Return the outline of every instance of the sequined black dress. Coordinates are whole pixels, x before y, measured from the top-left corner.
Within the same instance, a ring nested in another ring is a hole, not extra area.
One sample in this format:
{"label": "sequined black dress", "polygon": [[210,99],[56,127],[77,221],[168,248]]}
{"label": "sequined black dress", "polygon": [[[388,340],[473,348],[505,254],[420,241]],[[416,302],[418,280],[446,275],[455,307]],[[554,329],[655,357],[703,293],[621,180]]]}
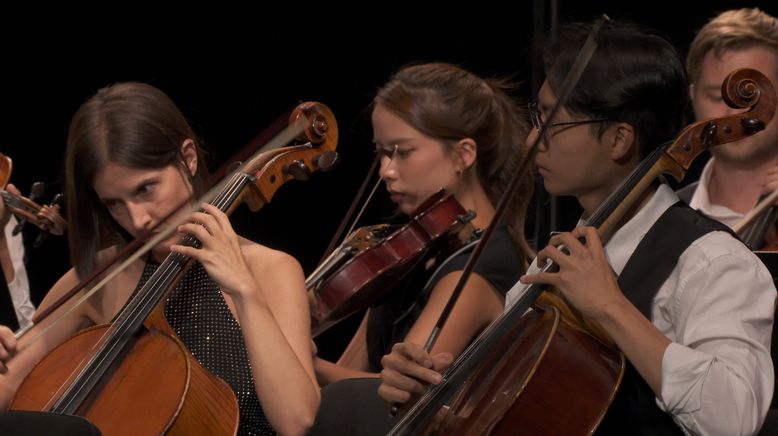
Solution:
{"label": "sequined black dress", "polygon": [[[266,419],[257,396],[245,345],[240,327],[230,311],[217,285],[207,274],[201,264],[195,262],[186,275],[172,292],[166,303],[165,314],[169,323],[181,340],[200,363],[213,374],[223,379],[231,386],[237,397],[240,413],[239,435],[275,435],[276,433]],[[141,288],[157,268],[159,264],[147,263],[136,290]]]}

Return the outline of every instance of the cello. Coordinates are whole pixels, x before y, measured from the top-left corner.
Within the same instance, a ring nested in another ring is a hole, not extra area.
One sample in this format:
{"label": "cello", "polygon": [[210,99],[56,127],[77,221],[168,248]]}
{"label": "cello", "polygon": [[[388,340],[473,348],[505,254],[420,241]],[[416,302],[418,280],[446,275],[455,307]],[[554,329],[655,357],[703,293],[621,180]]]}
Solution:
{"label": "cello", "polygon": [[[562,300],[537,285],[524,286],[521,298],[483,332],[445,372],[443,382],[430,388],[399,420],[390,434],[444,433],[449,434],[514,434],[517,427],[531,434],[590,434],[596,429],[614,397],[623,373],[624,358],[600,327],[567,308]],[[680,180],[693,159],[705,148],[740,139],[762,130],[776,111],[776,96],[771,84],[760,72],[742,69],[731,73],[722,85],[722,95],[730,106],[751,109],[746,112],[720,119],[701,121],[685,128],[670,145],[662,145],[642,161],[622,184],[590,218],[587,224],[597,227],[604,241],[610,237],[626,213],[660,174],[668,174]],[[559,266],[549,262],[542,271],[555,271]],[[539,310],[527,311],[533,303]],[[575,387],[577,395],[571,395],[570,388]]]}
{"label": "cello", "polygon": [[770,194],[762,197],[754,208],[739,222],[732,229],[740,236],[742,240],[752,251],[769,252],[778,251],[778,235],[776,231],[776,219],[778,219],[778,209],[775,205],[776,200],[778,200],[778,191],[775,191]]}
{"label": "cello", "polygon": [[[206,433],[211,434],[235,434],[238,412],[235,396],[227,384],[206,372],[176,337],[164,317],[164,299],[191,262],[186,256],[172,252],[147,282],[127,303],[113,323],[84,330],[49,352],[27,376],[17,391],[11,406],[14,409],[41,410],[86,416],[107,434],[165,433],[178,434]],[[204,200],[228,213],[242,200],[255,210],[271,199],[278,187],[294,176],[288,168],[305,166],[311,171],[320,169],[319,158],[334,150],[337,140],[337,125],[329,109],[318,103],[304,103],[293,112],[289,128],[277,136],[273,142],[283,144],[304,131],[307,144],[261,151],[225,181],[208,193]],[[181,240],[182,245],[197,246],[198,242],[191,234]],[[175,230],[178,223],[171,223],[170,230]],[[128,428],[127,422],[136,424],[136,428]],[[152,240],[147,245],[153,246],[159,242]]]}

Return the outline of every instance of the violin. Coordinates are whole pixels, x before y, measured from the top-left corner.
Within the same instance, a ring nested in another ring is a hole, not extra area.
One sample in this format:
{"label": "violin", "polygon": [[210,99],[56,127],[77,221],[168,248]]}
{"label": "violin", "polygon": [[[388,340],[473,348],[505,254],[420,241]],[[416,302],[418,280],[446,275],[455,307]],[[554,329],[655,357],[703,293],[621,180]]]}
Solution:
{"label": "violin", "polygon": [[[62,198],[62,194],[57,194],[51,204],[48,208],[40,205],[31,199],[23,196],[12,193],[4,189],[0,189],[0,195],[9,211],[25,222],[29,222],[45,232],[50,232],[57,235],[63,235],[68,223],[58,214],[49,209],[55,205],[60,203]],[[13,166],[12,161],[10,158],[0,153],[0,187],[4,188],[9,182]],[[22,228],[18,225],[13,234],[17,234]]]}
{"label": "violin", "polygon": [[361,228],[354,232],[306,281],[312,308],[312,336],[316,337],[340,321],[386,296],[392,289],[392,285],[403,279],[413,268],[432,254],[440,252],[443,247],[452,248],[461,244],[458,234],[475,216],[474,212],[465,210],[454,197],[440,190],[422,203],[412,214],[412,218],[406,225],[396,228],[383,225]]}
{"label": "violin", "polygon": [[[46,355],[27,376],[18,389],[11,404],[11,409],[44,411],[85,416],[106,434],[236,434],[239,414],[237,400],[229,385],[203,368],[176,336],[164,316],[165,298],[186,271],[191,259],[178,253],[170,253],[147,282],[125,305],[111,324],[95,326],[79,332]],[[302,132],[307,142],[298,145],[262,150],[219,185],[208,192],[204,199],[225,212],[233,210],[239,201],[245,201],[253,208],[262,207],[285,181],[295,178],[289,168],[305,166],[310,171],[318,170],[321,157],[334,152],[337,141],[337,125],[331,111],[323,104],[308,102],[297,107],[291,116],[290,127],[275,137],[284,144]],[[195,247],[199,242],[191,235],[185,235],[179,243]],[[170,231],[174,231],[179,223],[171,223]]]}
{"label": "violin", "polygon": [[[523,288],[520,298],[474,340],[448,368],[441,383],[432,387],[402,415],[389,435],[421,434],[514,434],[518,427],[530,434],[593,434],[614,398],[624,372],[625,358],[600,326],[584,318],[558,297],[539,285],[528,285]],[[763,130],[776,111],[776,93],[768,79],[756,70],[740,69],[729,74],[722,85],[722,96],[731,107],[751,108],[745,112],[719,119],[700,121],[685,128],[672,143],[660,146],[640,163],[630,175],[591,217],[587,224],[598,228],[604,245],[626,214],[639,200],[659,175],[668,174],[680,181],[694,159],[706,148],[740,139]],[[542,271],[557,271],[559,266],[551,262]]]}

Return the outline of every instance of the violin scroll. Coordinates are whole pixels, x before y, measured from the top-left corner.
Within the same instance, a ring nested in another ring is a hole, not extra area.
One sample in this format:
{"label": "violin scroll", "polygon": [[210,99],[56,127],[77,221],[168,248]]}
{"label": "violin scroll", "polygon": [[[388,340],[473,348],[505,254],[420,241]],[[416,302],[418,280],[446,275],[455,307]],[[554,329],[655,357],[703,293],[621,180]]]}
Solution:
{"label": "violin scroll", "polygon": [[58,235],[64,234],[67,224],[60,214],[55,206],[61,200],[61,193],[57,196],[50,206],[42,206],[33,200],[43,194],[44,185],[39,182],[33,184],[29,198],[4,189],[9,181],[13,166],[12,159],[0,153],[0,195],[6,208],[21,220],[13,231],[14,236],[21,231],[24,222],[29,221],[41,230]]}

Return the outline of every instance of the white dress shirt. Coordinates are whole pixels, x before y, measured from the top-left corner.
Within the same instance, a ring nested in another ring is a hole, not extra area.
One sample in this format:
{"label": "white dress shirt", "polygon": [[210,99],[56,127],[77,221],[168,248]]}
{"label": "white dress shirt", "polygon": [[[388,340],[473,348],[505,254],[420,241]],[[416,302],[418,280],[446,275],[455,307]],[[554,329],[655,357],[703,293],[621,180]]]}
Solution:
{"label": "white dress shirt", "polygon": [[693,208],[712,218],[725,224],[731,228],[744,219],[745,215],[732,210],[726,206],[711,204],[707,187],[710,180],[712,169],[712,163],[715,157],[711,157],[706,164],[703,170],[699,181],[689,204]]}
{"label": "white dress shirt", "polygon": [[12,235],[13,228],[17,225],[17,221],[15,217],[11,217],[6,225],[4,230],[8,247],[10,257],[12,262],[14,273],[14,278],[11,282],[7,284],[20,328],[24,328],[31,323],[35,308],[31,301],[30,296],[29,282],[24,262],[24,247],[21,233],[15,236]]}
{"label": "white dress shirt", "polygon": [[[723,435],[755,434],[765,417],[773,395],[773,368],[769,349],[777,293],[771,276],[760,260],[741,243],[725,232],[715,231],[702,236],[682,253],[675,268],[658,291],[652,303],[652,323],[672,341],[663,354],[661,373],[661,398],[656,398],[657,406],[670,414],[686,434]],[[662,185],[648,202],[637,214],[615,233],[605,247],[609,261],[616,274],[620,273],[639,243],[658,218],[679,199],[669,187]],[[525,286],[518,282],[508,293],[506,307],[513,305]],[[537,269],[534,262],[528,273]]]}

